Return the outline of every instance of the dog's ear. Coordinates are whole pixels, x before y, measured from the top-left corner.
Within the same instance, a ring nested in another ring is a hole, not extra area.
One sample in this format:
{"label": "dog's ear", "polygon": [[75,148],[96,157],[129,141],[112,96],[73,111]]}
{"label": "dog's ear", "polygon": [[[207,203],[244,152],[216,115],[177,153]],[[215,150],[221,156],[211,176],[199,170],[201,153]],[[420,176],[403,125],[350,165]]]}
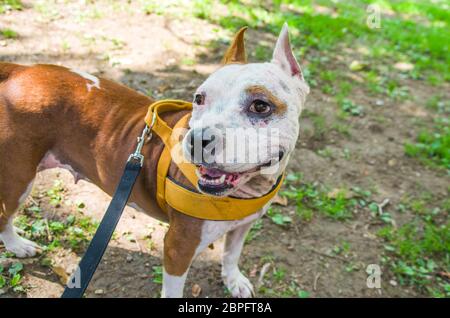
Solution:
{"label": "dog's ear", "polygon": [[280,66],[284,71],[288,73],[292,76],[297,76],[303,80],[303,75],[300,66],[297,61],[292,51],[289,38],[288,26],[287,23],[284,23],[276,44],[273,54],[272,62]]}
{"label": "dog's ear", "polygon": [[236,33],[232,42],[226,52],[222,60],[222,64],[239,63],[246,63],[247,61],[245,48],[244,41],[244,34],[248,27],[243,27]]}

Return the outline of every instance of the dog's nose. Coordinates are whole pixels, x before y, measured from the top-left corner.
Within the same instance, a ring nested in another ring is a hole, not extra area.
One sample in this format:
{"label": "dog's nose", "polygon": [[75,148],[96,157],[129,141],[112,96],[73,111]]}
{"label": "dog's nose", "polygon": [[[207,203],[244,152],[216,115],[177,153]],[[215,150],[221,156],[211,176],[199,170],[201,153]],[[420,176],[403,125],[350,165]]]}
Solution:
{"label": "dog's nose", "polygon": [[195,163],[205,163],[205,156],[210,155],[214,155],[214,149],[211,149],[210,153],[206,154],[204,150],[209,145],[215,140],[214,135],[210,136],[206,135],[206,128],[194,128],[190,130],[187,137],[190,150],[191,159]]}

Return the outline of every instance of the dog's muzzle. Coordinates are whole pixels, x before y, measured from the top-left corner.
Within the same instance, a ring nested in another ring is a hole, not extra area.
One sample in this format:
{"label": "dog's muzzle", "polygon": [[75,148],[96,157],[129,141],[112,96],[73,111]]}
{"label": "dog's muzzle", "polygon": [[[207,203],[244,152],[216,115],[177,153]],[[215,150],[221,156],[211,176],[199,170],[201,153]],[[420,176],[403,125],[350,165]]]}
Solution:
{"label": "dog's muzzle", "polygon": [[223,145],[223,139],[221,131],[215,128],[207,128],[194,128],[190,130],[186,136],[186,145],[187,149],[186,153],[189,157],[188,160],[195,164],[200,165],[209,165],[215,162],[216,155],[219,155],[222,150],[220,147]]}

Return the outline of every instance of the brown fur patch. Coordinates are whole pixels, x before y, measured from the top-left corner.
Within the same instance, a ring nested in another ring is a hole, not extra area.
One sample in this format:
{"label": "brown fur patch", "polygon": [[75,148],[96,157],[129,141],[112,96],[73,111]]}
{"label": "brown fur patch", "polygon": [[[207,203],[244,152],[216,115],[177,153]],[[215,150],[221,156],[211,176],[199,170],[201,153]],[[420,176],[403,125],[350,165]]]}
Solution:
{"label": "brown fur patch", "polygon": [[253,85],[251,86],[250,86],[246,89],[247,93],[253,95],[260,96],[262,95],[266,97],[269,102],[275,106],[273,113],[277,115],[281,115],[287,112],[287,105],[277,97],[270,92],[266,87],[259,85]]}
{"label": "brown fur patch", "polygon": [[163,263],[165,271],[170,275],[181,276],[188,270],[195,254],[195,252],[201,240],[201,236],[203,220],[197,219],[186,215],[169,208],[170,227],[164,239],[164,254]]}

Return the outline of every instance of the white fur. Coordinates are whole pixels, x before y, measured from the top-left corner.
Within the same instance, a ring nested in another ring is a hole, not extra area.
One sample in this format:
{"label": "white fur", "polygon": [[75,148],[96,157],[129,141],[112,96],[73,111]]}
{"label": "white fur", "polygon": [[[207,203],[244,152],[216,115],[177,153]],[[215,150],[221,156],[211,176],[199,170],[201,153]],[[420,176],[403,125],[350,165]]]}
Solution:
{"label": "white fur", "polygon": [[244,218],[244,219],[232,221],[212,221],[206,220],[203,224],[201,234],[201,240],[199,245],[196,250],[195,255],[196,255],[202,251],[208,246],[224,235],[226,233],[244,225],[252,223],[260,217],[266,212],[269,205],[267,205],[260,211]]}
{"label": "white fur", "polygon": [[287,23],[284,23],[283,27],[277,40],[273,54],[272,63],[279,65],[283,70],[289,74],[294,77],[299,77],[303,82],[304,80],[303,75],[300,67],[292,51],[290,44],[289,38],[288,27]]}
{"label": "white fur", "polygon": [[249,281],[240,271],[238,267],[238,263],[245,237],[253,222],[265,214],[269,206],[269,203],[261,210],[241,220],[231,221],[205,221],[202,226],[201,241],[196,251],[195,256],[226,233],[227,235],[222,264],[222,277],[225,284],[231,293],[233,297],[246,298],[253,296],[253,289],[252,285]]}
{"label": "white fur", "polygon": [[129,206],[136,210],[136,211],[141,212],[145,212],[144,209],[143,209],[135,203],[133,202],[131,202],[127,204]]}
{"label": "white fur", "polygon": [[163,285],[161,295],[162,298],[179,298],[183,297],[183,290],[188,271],[188,269],[183,275],[179,276],[176,276],[168,274],[163,268]]}
{"label": "white fur", "polygon": [[34,178],[28,185],[24,193],[20,196],[19,201],[19,205],[20,205],[24,202],[31,192],[34,182]]}
{"label": "white fur", "polygon": [[254,295],[253,287],[250,281],[241,272],[238,266],[240,255],[241,254],[245,238],[248,232],[251,227],[252,223],[247,223],[227,233],[226,238],[223,258],[222,261],[222,277],[225,284],[233,297],[242,298],[248,298]]}
{"label": "white fur", "polygon": [[98,88],[96,89],[101,89],[100,84],[100,79],[97,77],[93,75],[83,71],[75,69],[71,69],[71,72],[75,73],[79,75],[85,79],[93,83],[86,83],[87,89],[90,92],[93,87]]}
{"label": "white fur", "polygon": [[[11,252],[15,254],[18,258],[30,257],[35,256],[38,245],[33,242],[23,238],[18,235],[15,228],[12,223],[13,218],[11,217],[9,221],[5,226],[4,230],[0,234],[0,241],[3,241],[6,249]],[[28,184],[28,185],[24,193],[20,197],[18,202],[20,206],[24,202],[31,192],[33,186],[34,180]]]}
{"label": "white fur", "polygon": [[15,254],[17,257],[22,258],[27,257],[31,257],[35,255],[38,248],[39,248],[37,244],[33,242],[23,238],[18,235],[12,223],[12,217],[6,225],[4,229],[0,234],[0,239],[4,244],[6,249],[11,252]]}

